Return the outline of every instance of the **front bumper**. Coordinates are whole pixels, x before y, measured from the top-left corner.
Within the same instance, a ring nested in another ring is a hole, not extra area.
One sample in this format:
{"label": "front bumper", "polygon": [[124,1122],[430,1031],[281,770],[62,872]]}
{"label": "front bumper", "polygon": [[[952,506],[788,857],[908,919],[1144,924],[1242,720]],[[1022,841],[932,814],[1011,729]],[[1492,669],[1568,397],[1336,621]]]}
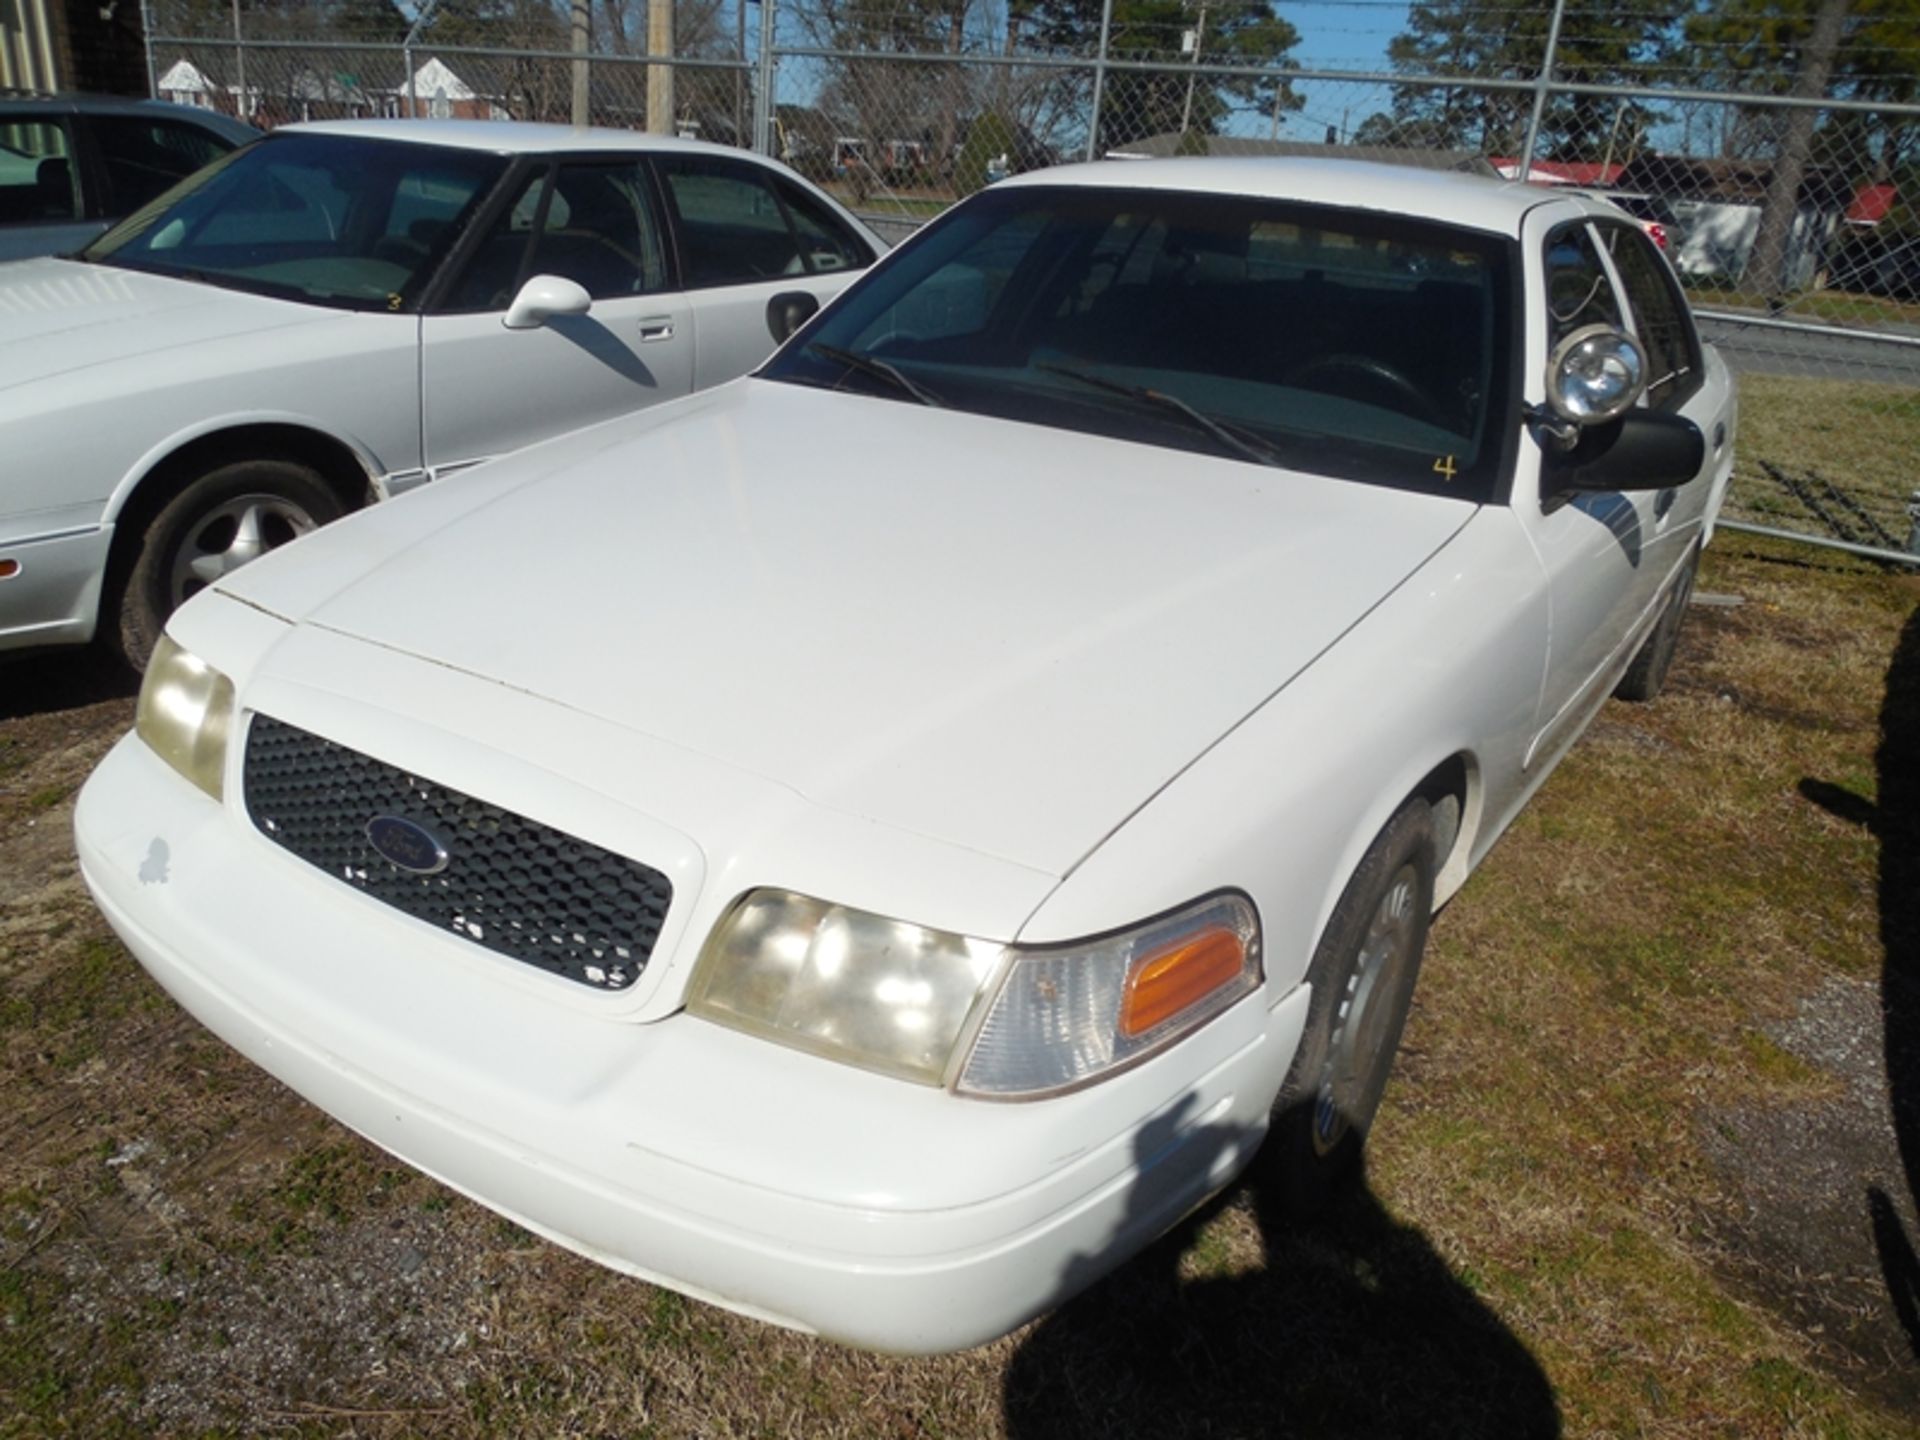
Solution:
{"label": "front bumper", "polygon": [[102,910],[141,962],[192,1013],[244,1054],[376,1144],[531,1229],[606,1264],[738,1311],[878,1350],[927,1354],[993,1340],[1073,1293],[1142,1247],[1229,1180],[1250,1159],[1305,1019],[1304,989],[1270,1009],[1256,996],[1145,1065],[1074,1094],[1029,1104],[990,1104],[857,1071],[677,1015],[649,1023],[602,1018],[501,983],[468,947],[368,900],[271,846],[232,809],[212,804],[129,735],[89,780],[75,815],[82,870]]}
{"label": "front bumper", "polygon": [[112,534],[111,526],[89,526],[70,531],[0,543],[0,559],[17,563],[19,572],[0,580],[0,651],[89,641],[92,637]]}

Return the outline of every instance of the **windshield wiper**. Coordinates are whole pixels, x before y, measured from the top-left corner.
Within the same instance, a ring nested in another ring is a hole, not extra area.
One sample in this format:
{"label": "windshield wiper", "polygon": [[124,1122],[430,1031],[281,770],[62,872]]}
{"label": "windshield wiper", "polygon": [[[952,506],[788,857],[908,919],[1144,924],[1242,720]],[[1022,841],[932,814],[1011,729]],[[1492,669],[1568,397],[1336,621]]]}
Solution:
{"label": "windshield wiper", "polygon": [[944,403],[939,397],[886,361],[820,342],[810,342],[802,348],[881,380],[896,390],[929,407],[944,408]]}
{"label": "windshield wiper", "polygon": [[1147,387],[1128,384],[1081,369],[1049,362],[1037,362],[1034,368],[1069,378],[1099,389],[1131,398],[1181,416],[1245,458],[1274,467],[1284,467],[1284,462],[1276,450],[1240,426],[1210,416],[1174,395]]}

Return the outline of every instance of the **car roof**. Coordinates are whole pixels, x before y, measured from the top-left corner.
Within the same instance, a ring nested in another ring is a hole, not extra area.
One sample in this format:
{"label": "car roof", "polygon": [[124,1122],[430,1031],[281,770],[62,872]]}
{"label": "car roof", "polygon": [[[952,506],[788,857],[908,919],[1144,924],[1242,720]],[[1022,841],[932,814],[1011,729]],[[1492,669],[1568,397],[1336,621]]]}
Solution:
{"label": "car roof", "polygon": [[733,147],[630,130],[529,122],[464,119],[434,120],[412,119],[371,119],[301,123],[279,127],[276,134],[318,134],[415,143],[499,153],[548,153],[585,150],[673,152],[727,155],[762,160],[761,156]]}
{"label": "car roof", "polygon": [[148,115],[181,121],[226,137],[232,143],[241,144],[263,133],[254,127],[220,113],[155,99],[79,93],[47,93],[0,89],[0,109],[13,113],[37,111],[54,114]]}
{"label": "car roof", "polygon": [[1181,157],[1143,160],[1106,160],[1027,172],[999,183],[1003,186],[1056,184],[1097,187],[1166,189],[1266,197],[1376,211],[1517,235],[1529,210],[1558,198],[1551,192],[1518,182],[1455,171],[1415,168],[1361,160],[1288,157]]}

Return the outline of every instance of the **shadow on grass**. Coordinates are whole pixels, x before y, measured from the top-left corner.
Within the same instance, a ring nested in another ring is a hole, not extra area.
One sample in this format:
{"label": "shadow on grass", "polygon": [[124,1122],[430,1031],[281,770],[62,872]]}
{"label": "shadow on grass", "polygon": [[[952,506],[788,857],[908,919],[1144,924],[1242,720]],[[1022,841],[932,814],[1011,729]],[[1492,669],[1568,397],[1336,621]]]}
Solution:
{"label": "shadow on grass", "polygon": [[0,721],[25,718],[56,711],[76,709],[104,701],[130,698],[138,693],[140,678],[118,662],[90,647],[33,653],[18,659],[0,657]]}
{"label": "shadow on grass", "polygon": [[[1878,901],[1884,957],[1881,990],[1888,1097],[1908,1211],[1920,1206],[1920,609],[1907,622],[1888,673],[1877,757],[1877,804],[1824,781],[1802,780],[1800,788],[1804,796],[1841,818],[1868,827],[1880,843]],[[1864,1198],[1889,1300],[1915,1358],[1920,1358],[1920,1253],[1902,1218],[1896,1197],[1870,1185]]]}
{"label": "shadow on grass", "polygon": [[[1286,1217],[1278,1191],[1255,1162],[1251,1177],[1044,1321],[1021,1345],[1009,1369],[1004,1400],[1008,1435],[1019,1440],[1063,1440],[1067,1437],[1283,1436],[1322,1437],[1482,1437],[1521,1440],[1561,1434],[1553,1387],[1528,1350],[1450,1269],[1418,1230],[1392,1219],[1361,1177],[1328,1216],[1306,1226]],[[1207,1221],[1231,1206],[1249,1211],[1265,1249],[1265,1265],[1241,1274],[1187,1280],[1178,1273],[1183,1253],[1196,1244]],[[1090,1256],[1070,1266],[1062,1286],[1070,1289],[1100,1262]],[[1148,1127],[1135,1151],[1151,1156],[1165,1141]]]}

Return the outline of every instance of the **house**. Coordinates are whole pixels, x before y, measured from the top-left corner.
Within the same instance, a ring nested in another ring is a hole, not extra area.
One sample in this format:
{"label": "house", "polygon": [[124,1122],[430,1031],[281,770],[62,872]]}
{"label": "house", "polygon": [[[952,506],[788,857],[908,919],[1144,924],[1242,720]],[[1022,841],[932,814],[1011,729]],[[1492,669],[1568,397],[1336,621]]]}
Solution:
{"label": "house", "polygon": [[[236,66],[233,80],[227,80],[221,62],[232,63],[224,54],[219,62],[207,57],[177,60],[156,78],[155,91],[160,99],[197,108],[213,110],[262,126],[327,119],[394,117],[401,113],[397,101],[376,82],[368,85],[357,72],[324,71],[297,57],[263,75],[258,66],[242,83]],[[352,62],[396,73],[399,67],[381,64],[385,57],[358,54]],[[391,81],[391,72],[378,78]]]}
{"label": "house", "polygon": [[[1685,232],[1671,257],[1682,276],[1739,280],[1751,258],[1774,166],[1767,160],[1642,154],[1624,168],[1615,188],[1666,198]],[[1830,167],[1808,166],[1800,184],[1795,215],[1788,241],[1784,281],[1790,289],[1806,288],[1820,270],[1859,191],[1847,173]]]}
{"label": "house", "polygon": [[[1615,188],[1626,165],[1620,163],[1568,162],[1535,159],[1531,164],[1525,177],[1530,183],[1549,186],[1567,185],[1598,189]],[[1520,178],[1521,163],[1520,159],[1494,157],[1489,162],[1500,176],[1509,179]]]}
{"label": "house", "polygon": [[397,105],[395,113],[403,115],[412,114],[421,118],[510,119],[515,117],[507,104],[511,86],[488,85],[483,78],[480,83],[495,93],[484,93],[437,57],[430,57],[413,72],[411,84],[403,83],[390,92]]}

